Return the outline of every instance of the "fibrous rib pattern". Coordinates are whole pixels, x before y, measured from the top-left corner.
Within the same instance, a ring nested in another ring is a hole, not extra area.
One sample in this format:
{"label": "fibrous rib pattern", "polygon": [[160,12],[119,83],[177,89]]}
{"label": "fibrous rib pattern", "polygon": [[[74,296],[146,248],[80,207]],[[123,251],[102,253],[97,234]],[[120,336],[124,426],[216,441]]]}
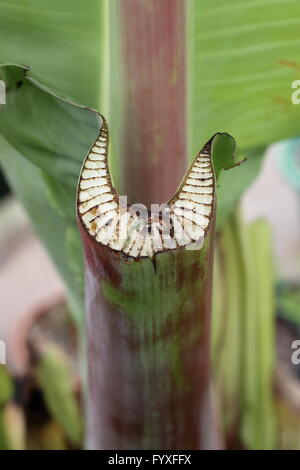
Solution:
{"label": "fibrous rib pattern", "polygon": [[78,213],[83,225],[91,237],[101,244],[134,258],[145,257],[153,257],[156,253],[181,247],[191,248],[201,248],[210,225],[214,209],[215,187],[215,180],[211,157],[211,141],[208,142],[198,154],[185,176],[179,189],[172,199],[158,207],[154,204],[150,211],[143,206],[138,204],[128,206],[126,197],[119,196],[112,183],[108,165],[108,148],[109,144],[108,127],[103,117],[103,123],[100,133],[90,150],[84,162],[80,176],[78,195]]}

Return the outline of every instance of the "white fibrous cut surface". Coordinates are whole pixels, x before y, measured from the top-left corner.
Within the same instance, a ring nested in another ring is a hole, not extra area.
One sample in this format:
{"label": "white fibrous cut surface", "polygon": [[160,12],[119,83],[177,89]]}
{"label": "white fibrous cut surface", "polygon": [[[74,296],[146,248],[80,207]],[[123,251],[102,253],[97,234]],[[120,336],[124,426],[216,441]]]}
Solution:
{"label": "white fibrous cut surface", "polygon": [[211,158],[211,144],[209,143],[199,152],[186,175],[182,184],[175,196],[167,203],[163,204],[159,211],[137,210],[137,204],[131,207],[123,203],[113,186],[108,167],[108,148],[109,142],[107,125],[104,120],[100,133],[85,160],[80,177],[78,196],[78,212],[84,226],[90,235],[99,243],[121,252],[130,257],[152,257],[157,253],[182,247],[192,247],[196,242],[198,249],[202,246],[212,218],[215,187],[215,180]]}

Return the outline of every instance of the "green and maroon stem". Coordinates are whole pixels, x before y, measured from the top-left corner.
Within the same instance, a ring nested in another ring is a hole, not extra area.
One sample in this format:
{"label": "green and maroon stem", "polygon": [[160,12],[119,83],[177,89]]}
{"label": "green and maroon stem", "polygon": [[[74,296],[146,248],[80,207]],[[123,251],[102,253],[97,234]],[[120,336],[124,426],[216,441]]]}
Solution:
{"label": "green and maroon stem", "polygon": [[212,251],[215,220],[215,176],[212,159],[213,146],[210,140],[198,153],[175,195],[158,212],[146,213],[146,217],[131,211],[133,207],[120,204],[120,197],[113,186],[108,165],[109,138],[107,125],[103,118],[102,127],[83,164],[78,189],[78,219],[83,241],[85,260],[86,300],[88,344],[89,386],[87,405],[88,422],[87,447],[93,449],[194,449],[215,447],[210,398],[210,310],[212,267]]}
{"label": "green and maroon stem", "polygon": [[200,252],[179,249],[157,254],[155,260],[144,258],[136,260],[125,257],[120,253],[98,243],[82,228],[85,260],[89,372],[87,447],[93,449],[196,449],[217,447],[218,443],[211,439],[212,431],[211,405],[209,388],[210,384],[210,319],[212,240],[213,226]]}

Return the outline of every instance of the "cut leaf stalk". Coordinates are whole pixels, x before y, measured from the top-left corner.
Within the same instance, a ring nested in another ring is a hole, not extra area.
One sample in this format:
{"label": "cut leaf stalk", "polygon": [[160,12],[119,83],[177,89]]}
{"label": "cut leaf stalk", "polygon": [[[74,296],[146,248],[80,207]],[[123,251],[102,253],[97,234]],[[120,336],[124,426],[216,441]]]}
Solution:
{"label": "cut leaf stalk", "polygon": [[[108,130],[104,120],[103,126],[83,165],[78,190],[78,219],[83,241],[85,261],[86,298],[89,370],[89,393],[87,401],[88,422],[87,447],[93,449],[194,449],[215,447],[216,443],[212,427],[210,392],[210,312],[212,257],[215,211],[215,178],[212,166],[211,141],[199,152],[175,196],[163,206],[159,215],[146,212],[146,217],[131,212],[131,207],[122,207],[117,193],[112,184],[107,161],[108,145]],[[122,237],[123,218],[127,235]]]}
{"label": "cut leaf stalk", "polygon": [[211,444],[206,439],[211,423],[204,417],[209,415],[209,332],[212,246],[212,232],[208,235],[200,252],[178,249],[156,255],[155,259],[145,258],[134,260],[97,243],[82,229],[85,258],[89,371],[88,422],[88,448],[99,449],[153,449],[208,448]]}

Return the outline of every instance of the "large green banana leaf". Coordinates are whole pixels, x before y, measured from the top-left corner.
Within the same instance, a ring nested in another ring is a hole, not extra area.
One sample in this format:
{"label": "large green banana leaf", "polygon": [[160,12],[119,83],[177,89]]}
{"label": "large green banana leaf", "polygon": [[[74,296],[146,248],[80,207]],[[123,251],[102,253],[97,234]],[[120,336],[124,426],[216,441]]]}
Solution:
{"label": "large green banana leaf", "polygon": [[189,38],[191,46],[189,57],[190,79],[190,107],[192,111],[193,119],[191,123],[193,135],[193,149],[197,148],[197,141],[200,137],[204,139],[217,130],[226,131],[234,136],[240,148],[244,150],[255,147],[267,145],[278,140],[299,134],[299,114],[300,108],[291,102],[292,82],[299,78],[300,14],[300,3],[296,0],[247,0],[230,0],[225,2],[221,0],[188,0],[189,8]]}
{"label": "large green banana leaf", "polygon": [[23,67],[11,65],[0,67],[0,77],[8,85],[6,103],[0,112],[1,144],[0,160],[9,182],[31,217],[35,230],[45,243],[68,288],[68,293],[72,308],[80,325],[82,324],[83,296],[81,243],[75,220],[76,185],[82,161],[91,144],[98,134],[100,125],[99,117],[96,112],[63,99],[38,83]]}
{"label": "large green banana leaf", "polygon": [[29,66],[43,82],[61,93],[88,106],[98,107],[101,87],[103,47],[102,20],[103,0],[89,0],[85,2],[81,0],[53,0],[49,1],[31,0],[0,0],[0,63],[17,63]]}

